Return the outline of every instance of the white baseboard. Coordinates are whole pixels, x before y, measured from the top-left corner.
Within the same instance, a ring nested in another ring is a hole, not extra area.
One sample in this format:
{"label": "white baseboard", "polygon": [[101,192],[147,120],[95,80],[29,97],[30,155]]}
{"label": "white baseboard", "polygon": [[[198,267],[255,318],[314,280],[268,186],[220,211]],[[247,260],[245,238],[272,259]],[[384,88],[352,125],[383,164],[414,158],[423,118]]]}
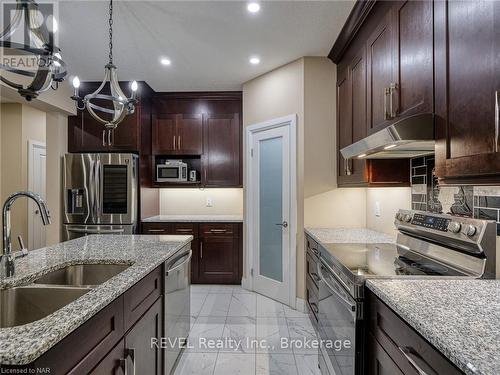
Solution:
{"label": "white baseboard", "polygon": [[242,288],[247,290],[252,291],[252,284],[250,279],[248,278],[243,277],[241,281]]}
{"label": "white baseboard", "polygon": [[296,297],[296,310],[300,312],[306,313],[306,304],[304,299]]}

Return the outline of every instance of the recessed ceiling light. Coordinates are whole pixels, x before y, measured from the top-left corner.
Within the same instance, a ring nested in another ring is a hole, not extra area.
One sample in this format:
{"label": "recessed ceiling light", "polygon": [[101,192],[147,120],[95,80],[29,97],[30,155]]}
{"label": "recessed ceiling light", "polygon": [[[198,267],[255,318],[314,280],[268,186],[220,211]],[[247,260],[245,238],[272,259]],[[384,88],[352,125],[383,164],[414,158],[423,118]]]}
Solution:
{"label": "recessed ceiling light", "polygon": [[252,13],[256,13],[260,11],[260,4],[257,2],[250,2],[247,4],[247,8],[248,12]]}
{"label": "recessed ceiling light", "polygon": [[254,56],[255,57],[251,57],[249,60],[249,62],[253,65],[258,65],[260,63],[260,59],[258,57]]}
{"label": "recessed ceiling light", "polygon": [[167,66],[171,65],[171,60],[167,58],[161,58],[160,60],[161,64]]}
{"label": "recessed ceiling light", "polygon": [[396,147],[396,144],[390,144],[392,145],[385,146],[384,149],[386,150]]}

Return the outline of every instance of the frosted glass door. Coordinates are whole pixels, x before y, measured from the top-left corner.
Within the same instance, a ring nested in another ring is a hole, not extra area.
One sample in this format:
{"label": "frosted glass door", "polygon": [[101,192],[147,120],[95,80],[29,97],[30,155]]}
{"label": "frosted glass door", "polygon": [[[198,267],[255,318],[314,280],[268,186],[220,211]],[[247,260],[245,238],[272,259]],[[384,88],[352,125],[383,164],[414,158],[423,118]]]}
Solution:
{"label": "frosted glass door", "polygon": [[260,275],[275,280],[279,282],[283,282],[283,233],[281,224],[284,222],[283,215],[283,137],[259,140],[259,143],[259,223],[259,267]]}

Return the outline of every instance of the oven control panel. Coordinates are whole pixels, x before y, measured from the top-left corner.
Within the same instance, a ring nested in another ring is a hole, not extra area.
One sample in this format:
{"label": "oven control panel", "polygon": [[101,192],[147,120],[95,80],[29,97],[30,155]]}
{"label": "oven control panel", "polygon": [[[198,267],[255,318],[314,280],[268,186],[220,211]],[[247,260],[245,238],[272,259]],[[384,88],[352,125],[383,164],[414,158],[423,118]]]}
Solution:
{"label": "oven control panel", "polygon": [[416,213],[415,213],[411,221],[411,224],[423,227],[441,231],[445,232],[448,230],[448,226],[452,220],[441,217]]}

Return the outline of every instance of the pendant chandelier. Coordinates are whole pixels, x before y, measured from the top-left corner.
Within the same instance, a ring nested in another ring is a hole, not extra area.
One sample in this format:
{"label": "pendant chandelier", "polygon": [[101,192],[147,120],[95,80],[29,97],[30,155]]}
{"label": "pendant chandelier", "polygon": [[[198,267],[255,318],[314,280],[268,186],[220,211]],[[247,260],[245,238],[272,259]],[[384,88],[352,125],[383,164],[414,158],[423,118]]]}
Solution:
{"label": "pendant chandelier", "polygon": [[[105,75],[103,80],[97,90],[84,96],[83,98],[79,96],[79,91],[80,81],[78,77],[73,78],[74,95],[71,97],[75,102],[78,110],[87,110],[93,118],[104,125],[105,129],[103,132],[103,145],[108,145],[112,144],[111,135],[113,131],[126,115],[134,113],[137,101],[136,96],[138,85],[136,81],[132,82],[130,87],[132,92],[130,98],[127,98],[120,87],[117,75],[117,69],[113,62],[113,0],[109,1],[109,47],[108,62],[105,66]],[[104,91],[105,87],[109,81],[109,94]],[[106,140],[106,131],[108,134]]]}
{"label": "pendant chandelier", "polygon": [[[65,64],[62,60],[60,49],[54,45],[54,32],[56,32],[57,25],[54,15],[45,15],[41,12],[37,3],[32,0],[17,0],[15,10],[10,23],[0,34],[0,43],[2,60],[0,64],[0,80],[5,84],[17,90],[20,95],[29,101],[50,88],[56,90],[59,83],[63,81],[67,73]],[[17,31],[21,31],[24,39],[23,43],[13,42],[12,38]],[[26,62],[31,60],[35,60],[34,64]]]}

